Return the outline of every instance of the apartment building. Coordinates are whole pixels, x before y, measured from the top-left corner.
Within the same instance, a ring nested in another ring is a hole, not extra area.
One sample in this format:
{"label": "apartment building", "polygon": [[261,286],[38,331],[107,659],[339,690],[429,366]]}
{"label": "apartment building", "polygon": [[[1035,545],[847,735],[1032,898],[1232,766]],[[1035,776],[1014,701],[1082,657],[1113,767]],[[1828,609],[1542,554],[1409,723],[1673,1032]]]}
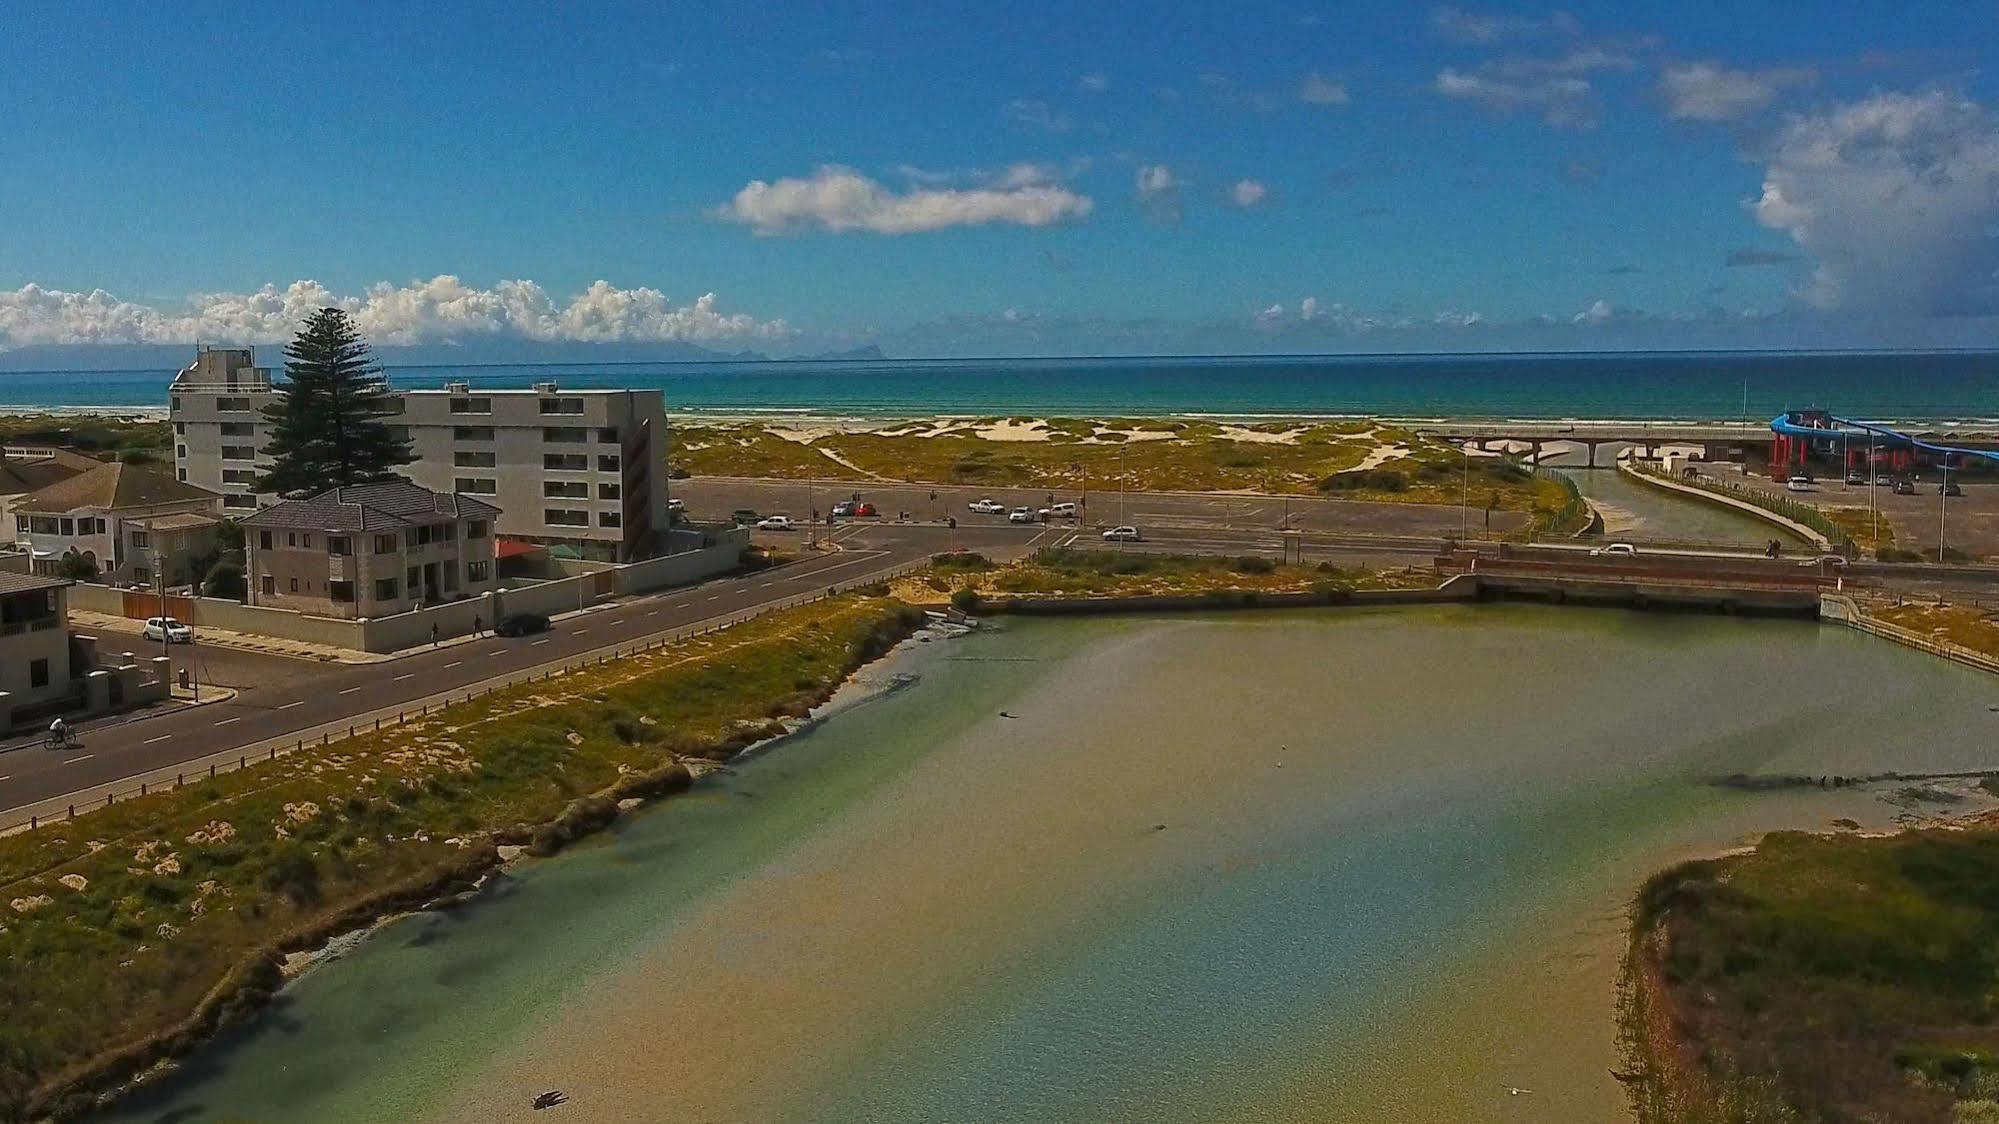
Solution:
{"label": "apartment building", "polygon": [[[623,563],[649,557],[667,541],[666,423],[662,393],[655,390],[567,390],[545,381],[523,389],[472,389],[467,383],[448,383],[439,390],[404,390],[393,395],[400,414],[387,421],[411,443],[417,459],[401,471],[433,491],[477,496],[498,507],[497,530],[506,537],[543,545],[559,556]],[[182,480],[223,493],[225,512],[246,515],[281,498],[252,491],[255,479],[271,462],[259,452],[269,442],[269,424],[260,411],[279,397],[268,368],[255,367],[249,350],[208,349],[176,377],[169,390],[177,469]]]}
{"label": "apartment building", "polygon": [[16,540],[30,546],[33,572],[48,577],[64,572],[66,556],[75,556],[108,583],[148,585],[160,580],[175,586],[192,580],[193,561],[217,547],[219,495],[179,481],[162,467],[109,461],[17,498],[13,504]]}
{"label": "apartment building", "polygon": [[473,498],[437,492],[401,479],[382,483],[331,489],[312,497],[282,501],[244,518],[250,604],[326,616],[373,619],[440,603],[485,595],[495,587],[493,520],[499,513],[495,507]]}

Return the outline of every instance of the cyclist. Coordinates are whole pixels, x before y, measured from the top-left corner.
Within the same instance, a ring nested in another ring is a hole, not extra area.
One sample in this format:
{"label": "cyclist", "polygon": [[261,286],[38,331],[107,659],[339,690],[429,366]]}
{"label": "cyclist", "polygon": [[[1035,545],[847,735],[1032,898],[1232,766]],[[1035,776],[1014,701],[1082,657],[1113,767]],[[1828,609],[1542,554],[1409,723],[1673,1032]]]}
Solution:
{"label": "cyclist", "polygon": [[68,725],[62,717],[57,716],[50,725],[48,735],[48,741],[53,746],[61,746],[69,744],[71,735]]}

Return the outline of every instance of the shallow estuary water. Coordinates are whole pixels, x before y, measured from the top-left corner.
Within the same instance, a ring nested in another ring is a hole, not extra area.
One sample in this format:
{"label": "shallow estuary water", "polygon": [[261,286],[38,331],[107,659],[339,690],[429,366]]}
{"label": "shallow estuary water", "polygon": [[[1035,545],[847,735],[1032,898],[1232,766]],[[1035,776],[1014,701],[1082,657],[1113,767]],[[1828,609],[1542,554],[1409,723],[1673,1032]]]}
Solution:
{"label": "shallow estuary water", "polygon": [[[1999,692],[1975,673],[1827,625],[1515,606],[1160,619],[1014,621],[962,640],[923,645],[867,675],[918,674],[917,684],[869,699],[567,854],[517,869],[468,906],[396,921],[290,987],[269,1014],[207,1049],[115,1117],[123,1120],[1147,1121],[1520,1121],[1621,1119],[1611,1004],[1626,901],[1645,874],[1670,860],[1743,842],[1766,828],[1893,820],[1892,790],[1750,792],[1708,783],[1722,775],[1950,770],[1991,766]],[[545,1115],[528,1106],[546,1088],[569,1098]]]}

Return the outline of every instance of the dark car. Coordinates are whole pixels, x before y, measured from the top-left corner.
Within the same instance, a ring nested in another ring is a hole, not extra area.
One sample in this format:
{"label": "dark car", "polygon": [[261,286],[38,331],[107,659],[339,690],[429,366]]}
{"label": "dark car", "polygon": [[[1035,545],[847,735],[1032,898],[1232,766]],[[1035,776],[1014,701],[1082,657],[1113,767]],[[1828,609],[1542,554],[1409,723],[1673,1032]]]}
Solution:
{"label": "dark car", "polygon": [[532,613],[516,613],[502,618],[496,625],[494,631],[496,635],[503,637],[519,637],[546,631],[551,627],[550,619],[544,615]]}
{"label": "dark car", "polygon": [[1893,494],[1900,495],[1912,495],[1917,492],[1913,481],[1905,479],[1899,479],[1894,482],[1892,489]]}
{"label": "dark car", "polygon": [[747,526],[755,523],[761,518],[756,510],[749,508],[743,508],[732,511],[732,522],[740,526]]}
{"label": "dark car", "polygon": [[1955,482],[1945,482],[1940,484],[1939,490],[1941,495],[1949,497],[1961,497],[1963,494],[1959,485]]}

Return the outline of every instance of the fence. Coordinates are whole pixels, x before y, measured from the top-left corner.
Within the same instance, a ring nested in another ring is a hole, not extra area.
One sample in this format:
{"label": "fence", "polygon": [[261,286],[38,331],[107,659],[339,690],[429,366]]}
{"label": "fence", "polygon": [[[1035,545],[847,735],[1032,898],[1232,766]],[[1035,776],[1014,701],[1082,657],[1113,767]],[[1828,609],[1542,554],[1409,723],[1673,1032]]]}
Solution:
{"label": "fence", "polygon": [[1635,474],[1669,484],[1683,490],[1702,492],[1734,500],[1776,515],[1817,533],[1830,548],[1844,552],[1854,548],[1850,536],[1815,507],[1768,494],[1761,490],[1709,477],[1675,478],[1652,466],[1627,462],[1628,470]]}
{"label": "fence", "polygon": [[362,733],[371,733],[509,688],[660,649],[679,642],[724,630],[762,615],[824,600],[840,593],[885,582],[928,567],[927,559],[830,583],[825,589],[735,611],[714,619],[672,629],[641,640],[608,645],[570,657],[500,676],[475,687],[444,692],[419,700],[296,731],[11,810],[0,824],[0,835],[32,830],[128,799],[169,791],[313,747],[323,747]]}

